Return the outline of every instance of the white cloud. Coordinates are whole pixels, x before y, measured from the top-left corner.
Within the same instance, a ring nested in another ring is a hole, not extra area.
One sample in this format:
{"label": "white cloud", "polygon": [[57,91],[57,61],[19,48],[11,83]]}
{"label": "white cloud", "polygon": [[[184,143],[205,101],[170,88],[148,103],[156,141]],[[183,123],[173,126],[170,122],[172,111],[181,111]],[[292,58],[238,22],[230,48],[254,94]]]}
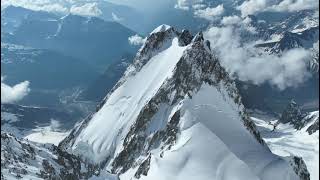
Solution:
{"label": "white cloud", "polygon": [[201,9],[203,9],[207,7],[207,5],[199,3],[200,4],[196,4],[192,5],[192,8],[196,10]]}
{"label": "white cloud", "polygon": [[50,126],[48,128],[49,131],[58,131],[60,128],[61,127],[61,123],[58,121],[54,119],[51,119],[50,122]]}
{"label": "white cloud", "polygon": [[99,2],[96,2],[88,0],[83,1],[67,0],[6,0],[1,3],[1,9],[10,5],[23,7],[29,9],[37,11],[41,10],[42,11],[64,14],[70,13],[78,15],[87,16],[98,16],[102,14],[101,10],[98,7]]}
{"label": "white cloud", "polygon": [[243,20],[243,23],[247,25],[251,23],[252,21],[253,20],[249,17],[245,17]]}
{"label": "white cloud", "polygon": [[19,101],[25,97],[30,91],[29,85],[29,81],[25,81],[15,85],[11,87],[3,82],[4,78],[2,76],[1,78],[1,103],[13,103]]}
{"label": "white cloud", "polygon": [[102,14],[102,12],[99,8],[98,5],[99,4],[95,2],[93,3],[86,3],[82,5],[78,6],[79,5],[75,5],[71,6],[70,11],[70,13],[77,15],[86,16],[98,16]]}
{"label": "white cloud", "polygon": [[208,20],[212,20],[217,16],[219,16],[223,14],[224,13],[224,9],[223,4],[221,4],[216,7],[212,8],[208,7],[204,9],[199,9],[195,10],[194,15],[200,18],[203,18]]}
{"label": "white cloud", "polygon": [[64,1],[43,0],[42,0],[4,0],[6,1],[1,1],[1,9],[10,5],[22,7],[33,10],[38,11],[45,11],[57,13],[64,13],[62,14],[68,13],[69,10],[65,5]]}
{"label": "white cloud", "polygon": [[225,25],[230,25],[237,24],[243,20],[238,16],[225,16],[221,21],[222,24]]}
{"label": "white cloud", "polygon": [[136,34],[137,35],[132,36],[128,38],[129,43],[133,45],[142,45],[145,41],[145,39],[140,36]]}
{"label": "white cloud", "polygon": [[257,12],[259,12],[264,11],[267,6],[267,0],[246,0],[248,1],[244,1],[241,5],[236,8],[241,11],[242,16],[244,17],[248,15],[255,14]]}
{"label": "white cloud", "polygon": [[203,0],[177,0],[177,5],[176,3],[175,8],[183,10],[189,10],[193,7],[198,7],[203,6],[201,7],[206,6],[202,4],[203,2]]}
{"label": "white cloud", "polygon": [[248,15],[256,14],[260,12],[269,11],[274,12],[272,11],[285,12],[291,12],[309,9],[317,9],[319,6],[319,1],[317,0],[283,0],[279,1],[261,0],[246,0],[239,6],[235,8],[239,10],[240,10],[243,17],[247,16]]}
{"label": "white cloud", "polygon": [[231,25],[235,26],[240,29],[249,32],[247,33],[256,34],[257,32],[255,27],[251,25],[251,18],[247,16],[248,17],[242,18],[238,16],[234,15],[232,16],[224,16],[221,21],[221,25],[227,26],[231,26]]}
{"label": "white cloud", "polygon": [[251,18],[247,16],[248,17],[246,17],[243,19],[241,24],[244,29],[253,34],[257,33],[256,29],[255,27],[251,25],[252,20]]}
{"label": "white cloud", "polygon": [[317,9],[319,6],[319,1],[317,0],[284,0],[279,3],[279,4],[271,6],[270,9],[276,11],[288,11],[290,12],[303,10],[308,9]]}
{"label": "white cloud", "polygon": [[305,81],[310,75],[307,69],[308,64],[307,62],[310,55],[309,51],[302,49],[293,49],[283,53],[281,56],[267,54],[262,52],[257,54],[257,49],[254,48],[252,44],[248,44],[242,45],[240,42],[240,36],[237,30],[238,29],[231,26],[226,27],[212,27],[204,33],[206,39],[211,40],[212,49],[216,52],[220,59],[221,64],[223,65],[230,74],[239,79],[245,81],[250,81],[256,84],[261,84],[267,82],[278,87],[280,89],[284,89],[287,87],[294,87]]}
{"label": "white cloud", "polygon": [[224,9],[223,4],[218,5],[217,7],[212,7],[208,6],[208,2],[207,4],[204,0],[177,0],[177,3],[175,4],[175,8],[187,11],[190,10],[196,17],[205,19],[211,21],[217,20],[218,17],[224,13]]}

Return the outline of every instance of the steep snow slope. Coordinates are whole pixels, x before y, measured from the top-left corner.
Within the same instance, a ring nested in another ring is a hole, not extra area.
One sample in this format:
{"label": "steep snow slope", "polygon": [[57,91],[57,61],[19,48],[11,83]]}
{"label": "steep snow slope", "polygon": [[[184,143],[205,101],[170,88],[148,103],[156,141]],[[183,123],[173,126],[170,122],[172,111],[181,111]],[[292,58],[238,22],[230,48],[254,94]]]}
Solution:
{"label": "steep snow slope", "polygon": [[[146,102],[154,95],[166,78],[171,76],[175,65],[181,56],[184,49],[184,47],[179,47],[178,44],[177,39],[174,39],[171,47],[152,58],[138,74],[127,79],[125,83],[112,93],[108,100],[102,109],[96,113],[90,121],[87,128],[79,135],[79,139],[75,143],[80,145],[76,148],[80,151],[84,150],[84,152],[90,151],[95,162],[102,160],[110,154],[107,154],[114,151],[112,144],[118,144],[124,138],[130,127],[130,126]],[[104,124],[106,128],[100,128],[101,124]],[[119,134],[119,130],[123,129],[123,134]],[[88,141],[89,149],[85,146]]]}
{"label": "steep snow slope", "polygon": [[[269,146],[273,153],[285,157],[289,156],[294,155],[302,157],[305,162],[310,173],[310,180],[319,180],[319,111],[315,111],[310,113],[305,119],[312,118],[303,128],[299,130],[295,129],[294,125],[289,123],[284,124],[280,123],[277,127],[276,130],[272,131],[273,126],[264,120],[252,117],[252,118],[256,123],[264,139]],[[311,127],[317,125],[318,129],[314,128],[314,132],[309,130],[313,128]],[[276,122],[273,119],[272,123]]]}
{"label": "steep snow slope", "polygon": [[79,156],[91,163],[100,165],[103,169],[119,175],[121,180],[132,179],[231,179],[260,179],[265,180],[278,179],[299,180],[298,173],[301,179],[308,179],[309,174],[304,167],[302,162],[288,161],[293,162],[294,170],[287,161],[273,154],[264,143],[254,124],[249,118],[246,113],[235,85],[210,49],[210,43],[203,39],[202,33],[197,34],[191,41],[192,36],[185,31],[181,33],[166,25],[162,25],[150,34],[146,42],[139,51],[133,65],[129,67],[124,76],[106,97],[95,113],[82,122],[59,146],[62,149]]}
{"label": "steep snow slope", "polygon": [[[142,179],[158,180],[169,179],[181,180],[188,179],[197,179],[201,180],[208,179],[228,180],[235,179],[244,179],[248,180],[255,179],[271,179],[281,177],[287,177],[283,179],[295,179],[294,174],[287,176],[291,169],[285,162],[269,152],[267,148],[258,143],[245,128],[242,123],[241,118],[237,112],[237,107],[230,98],[225,99],[218,90],[214,87],[204,84],[196,94],[191,99],[187,98],[169,111],[170,112],[151,121],[153,122],[162,121],[167,119],[172,121],[172,113],[180,112],[179,133],[176,144],[161,155],[163,152],[161,148],[155,149],[150,152],[151,155],[149,171],[148,176],[142,176]],[[133,169],[119,177],[122,179],[129,179],[137,169]],[[160,108],[160,112],[169,110]],[[281,171],[276,169],[281,167]]]}

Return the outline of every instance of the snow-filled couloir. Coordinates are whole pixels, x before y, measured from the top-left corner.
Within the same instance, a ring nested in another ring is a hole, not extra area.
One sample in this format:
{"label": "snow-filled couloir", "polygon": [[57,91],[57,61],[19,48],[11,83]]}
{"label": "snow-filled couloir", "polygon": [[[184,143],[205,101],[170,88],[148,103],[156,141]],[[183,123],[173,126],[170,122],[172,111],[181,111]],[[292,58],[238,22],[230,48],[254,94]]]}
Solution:
{"label": "snow-filled couloir", "polygon": [[303,162],[296,162],[289,158],[284,159],[272,153],[262,139],[254,124],[246,113],[235,85],[210,48],[210,43],[203,38],[202,33],[198,33],[194,38],[188,31],[178,32],[173,28],[166,25],[162,25],[151,33],[139,51],[133,63],[127,70],[125,74],[103,101],[95,113],[90,116],[75,128],[65,140],[60,143],[59,148],[67,151],[84,159],[89,163],[99,165],[102,171],[107,171],[118,175],[121,180],[137,179],[164,180],[170,179],[177,180],[193,179],[202,180],[231,180],[242,179],[246,180],[255,179],[268,180],[281,179],[285,180],[308,179],[309,175]]}

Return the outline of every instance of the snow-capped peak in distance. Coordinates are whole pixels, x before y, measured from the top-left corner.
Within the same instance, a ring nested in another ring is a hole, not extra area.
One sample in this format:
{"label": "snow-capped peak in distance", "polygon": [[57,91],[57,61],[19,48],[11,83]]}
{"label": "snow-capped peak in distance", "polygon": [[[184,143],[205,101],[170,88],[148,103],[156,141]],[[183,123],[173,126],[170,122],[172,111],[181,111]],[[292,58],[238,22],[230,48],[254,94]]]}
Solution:
{"label": "snow-capped peak in distance", "polygon": [[121,180],[138,179],[173,179],[177,180],[192,179],[208,180],[213,178],[218,180],[229,179],[260,179],[265,180],[282,179],[287,180],[308,179],[309,175],[302,160],[295,161],[290,157],[288,161],[273,154],[262,139],[253,122],[247,114],[235,84],[210,49],[210,43],[203,38],[202,33],[198,33],[193,39],[187,31],[179,32],[172,28],[166,28],[161,32],[160,28],[151,34],[137,54],[136,58],[123,77],[105,98],[95,112],[74,129],[67,138],[60,143],[59,148],[82,158],[114,174],[118,174]]}
{"label": "snow-capped peak in distance", "polygon": [[168,29],[173,28],[171,26],[164,24],[163,24],[159,26],[153,30],[150,34],[154,34],[155,33],[167,31]]}

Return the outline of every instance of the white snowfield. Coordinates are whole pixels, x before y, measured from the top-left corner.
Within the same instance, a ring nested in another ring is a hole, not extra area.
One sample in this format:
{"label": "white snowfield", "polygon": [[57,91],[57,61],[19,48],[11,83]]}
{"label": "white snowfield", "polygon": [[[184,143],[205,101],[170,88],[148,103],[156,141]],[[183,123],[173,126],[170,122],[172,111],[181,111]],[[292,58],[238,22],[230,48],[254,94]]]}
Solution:
{"label": "white snowfield", "polygon": [[269,125],[267,121],[253,117],[252,118],[256,123],[264,139],[274,154],[285,157],[292,155],[296,155],[297,156],[302,157],[306,164],[310,175],[310,180],[319,180],[319,130],[310,135],[308,133],[306,130],[314,123],[319,115],[319,111],[314,111],[316,112],[311,112],[309,116],[314,116],[315,118],[311,121],[303,128],[300,130],[296,130],[292,125],[288,124],[279,124],[276,129],[276,130],[272,132],[273,126]]}
{"label": "white snowfield", "polygon": [[27,136],[23,138],[33,142],[45,144],[48,143],[53,144],[57,146],[61,141],[62,140],[68,135],[68,132],[61,132],[53,131],[42,129],[35,129],[34,132],[31,133],[27,135]]}
{"label": "white snowfield", "polygon": [[[274,179],[289,180],[298,179],[290,167],[286,162],[270,152],[267,148],[258,143],[253,137],[245,128],[237,112],[237,108],[231,99],[224,98],[218,90],[214,87],[204,84],[200,90],[190,99],[185,99],[181,104],[177,105],[181,112],[180,128],[181,132],[175,145],[169,150],[165,152],[163,158],[160,157],[160,149],[153,150],[152,155],[150,169],[147,176],[141,176],[140,180],[165,180],[169,179],[176,180],[269,180],[276,180]],[[120,176],[121,180],[128,180],[132,178],[137,169],[133,169]],[[159,117],[158,121],[163,121],[169,119],[172,112],[167,116]],[[170,110],[176,111],[178,107],[174,107]]]}
{"label": "white snowfield", "polygon": [[[177,141],[170,150],[166,150],[161,158],[161,148],[151,150],[150,168],[147,175],[141,175],[140,180],[259,180],[292,180],[299,179],[288,162],[271,153],[267,146],[261,145],[245,127],[239,114],[243,106],[238,107],[228,95],[223,84],[218,84],[219,88],[204,83],[199,90],[193,94],[191,99],[187,96],[172,106],[165,104],[161,105],[159,109],[152,119],[146,133],[152,134],[161,129],[169,122],[174,113],[180,110],[179,130]],[[100,110],[94,115],[85,128],[81,130],[74,143],[71,150],[73,154],[80,155],[93,163],[99,163],[110,157],[109,163],[123,150],[123,142],[131,127],[134,123],[142,109],[158,91],[161,85],[171,78],[176,66],[184,52],[190,45],[181,48],[176,37],[170,47],[157,54],[146,63],[138,73],[128,77],[108,98]],[[139,166],[130,169],[120,176],[120,180],[132,180]],[[111,167],[107,164],[106,170]],[[140,160],[147,157],[139,157]]]}

